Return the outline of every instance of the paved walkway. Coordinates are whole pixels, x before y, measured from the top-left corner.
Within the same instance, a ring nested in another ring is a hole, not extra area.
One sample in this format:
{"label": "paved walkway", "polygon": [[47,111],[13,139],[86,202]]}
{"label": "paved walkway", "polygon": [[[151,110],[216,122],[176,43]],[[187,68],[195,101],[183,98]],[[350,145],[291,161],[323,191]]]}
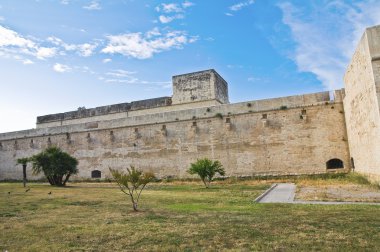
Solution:
{"label": "paved walkway", "polygon": [[262,203],[293,203],[294,201],[295,195],[296,185],[292,183],[277,183],[279,184],[275,184],[261,196],[264,196],[257,201],[257,202]]}
{"label": "paved walkway", "polygon": [[281,203],[304,204],[319,204],[332,205],[355,204],[376,205],[380,205],[380,203],[360,202],[337,202],[315,201],[294,201],[295,197],[296,185],[293,183],[279,183],[277,184],[273,184],[270,189],[266,191],[255,200],[258,203]]}

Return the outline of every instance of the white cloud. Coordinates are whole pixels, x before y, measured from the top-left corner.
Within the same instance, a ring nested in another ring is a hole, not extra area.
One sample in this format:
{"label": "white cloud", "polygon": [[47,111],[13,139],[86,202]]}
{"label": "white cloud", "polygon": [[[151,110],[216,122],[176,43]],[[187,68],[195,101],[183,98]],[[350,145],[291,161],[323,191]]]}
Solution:
{"label": "white cloud", "polygon": [[108,58],[105,59],[104,58],[102,62],[104,63],[108,63],[112,61],[112,59]]}
{"label": "white cloud", "polygon": [[233,14],[229,13],[225,13],[226,16],[235,16]]}
{"label": "white cloud", "polygon": [[61,0],[60,3],[64,5],[68,5],[69,4],[69,0]]}
{"label": "white cloud", "polygon": [[126,56],[139,59],[147,59],[153,57],[154,54],[173,49],[173,48],[180,49],[185,45],[196,41],[196,37],[190,37],[183,31],[176,31],[168,32],[165,34],[157,33],[157,35],[152,37],[152,31],[148,31],[146,34],[138,33],[130,33],[118,35],[112,35],[107,37],[109,41],[107,46],[101,50],[104,53],[114,54],[117,53]]}
{"label": "white cloud", "polygon": [[146,31],[146,36],[147,38],[151,38],[155,36],[160,36],[161,34],[161,33],[158,27],[156,27],[151,30],[147,32]]}
{"label": "white cloud", "polygon": [[342,87],[342,79],[347,65],[362,34],[366,27],[380,23],[380,6],[377,1],[367,0],[356,4],[349,4],[342,1],[328,1],[313,5],[312,9],[309,11],[299,8],[288,2],[281,3],[279,6],[283,13],[283,23],[289,27],[295,44],[295,48],[291,55],[291,59],[296,63],[299,71],[313,73],[327,89],[336,89]]}
{"label": "white cloud", "polygon": [[36,45],[33,41],[24,38],[14,31],[13,31],[2,26],[0,26],[0,47],[7,46],[15,46],[19,47],[30,48],[31,49],[36,47]]}
{"label": "white cloud", "polygon": [[6,19],[2,16],[0,16],[0,22],[6,21],[4,20]]}
{"label": "white cloud", "polygon": [[113,70],[109,72],[108,72],[105,74],[113,77],[121,78],[130,77],[132,75],[136,74],[136,72],[134,71],[130,71],[119,69],[115,70]]}
{"label": "white cloud", "polygon": [[133,75],[137,74],[135,73],[137,72],[124,70],[120,69],[116,69],[118,70],[113,70],[104,74],[107,76],[101,77],[104,82],[111,83],[121,83],[134,84],[140,81],[139,80],[139,79]]}
{"label": "white cloud", "polygon": [[88,57],[92,55],[94,50],[97,46],[96,44],[92,44],[87,43],[79,45],[78,46],[79,54],[84,57]]}
{"label": "white cloud", "polygon": [[184,10],[176,4],[172,3],[168,4],[163,3],[161,5],[162,7],[162,11],[166,13],[178,12],[182,12]]}
{"label": "white cloud", "polygon": [[186,2],[182,3],[182,7],[184,8],[188,8],[195,5],[194,3],[188,1],[184,1]]}
{"label": "white cloud", "polygon": [[100,10],[101,8],[100,4],[96,1],[92,1],[87,5],[83,6],[84,9],[91,10]]}
{"label": "white cloud", "polygon": [[159,17],[159,21],[164,24],[172,22],[174,20],[179,19],[183,19],[184,17],[184,15],[180,14],[178,14],[174,16],[168,16],[160,15]]}
{"label": "white cloud", "polygon": [[247,0],[249,1],[240,2],[236,4],[229,7],[230,10],[233,11],[238,11],[245,7],[246,7],[255,3],[255,0]]}
{"label": "white cloud", "polygon": [[26,55],[30,55],[35,57],[39,59],[43,59],[55,56],[56,54],[56,48],[44,47],[39,46],[37,42],[35,42],[31,39],[25,38],[14,31],[5,27],[0,25],[0,52],[3,52],[3,54],[19,55],[23,54]]}
{"label": "white cloud", "polygon": [[76,44],[68,44],[66,43],[62,40],[56,37],[49,37],[48,40],[50,42],[57,46],[63,47],[62,48],[63,50],[68,51],[73,51],[77,53],[79,55],[84,57],[88,57],[92,55],[97,47],[98,47],[98,44],[96,42],[92,43]]}
{"label": "white cloud", "polygon": [[171,87],[171,81],[151,81],[141,80],[137,77],[135,76],[138,72],[119,69],[115,70],[113,70],[104,74],[106,75],[98,77],[98,79],[107,83],[115,83],[136,84],[140,84],[153,86],[157,86],[162,88],[166,88]]}
{"label": "white cloud", "polygon": [[160,12],[164,14],[159,16],[159,21],[164,24],[169,23],[177,19],[184,19],[185,17],[184,12],[185,14],[185,9],[186,9],[194,5],[194,3],[187,1],[186,1],[181,4],[171,3],[162,3],[154,9],[158,12]]}
{"label": "white cloud", "polygon": [[69,66],[58,63],[57,63],[53,66],[53,70],[60,73],[63,73],[71,71],[71,68]]}
{"label": "white cloud", "polygon": [[38,48],[36,55],[38,59],[43,59],[53,57],[56,55],[56,48],[55,48],[42,47]]}
{"label": "white cloud", "polygon": [[22,63],[25,65],[35,64],[34,63],[34,62],[29,59],[25,59],[25,61],[24,59]]}

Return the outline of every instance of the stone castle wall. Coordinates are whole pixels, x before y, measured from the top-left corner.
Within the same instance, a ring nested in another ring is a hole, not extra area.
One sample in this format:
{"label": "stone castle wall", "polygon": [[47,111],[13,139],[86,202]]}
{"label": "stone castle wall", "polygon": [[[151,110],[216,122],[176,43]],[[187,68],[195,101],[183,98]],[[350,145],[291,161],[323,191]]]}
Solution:
{"label": "stone castle wall", "polygon": [[355,166],[355,170],[370,177],[372,179],[380,181],[380,114],[379,110],[380,94],[380,26],[367,29],[362,38],[355,52],[344,78],[345,86],[345,92],[344,105],[346,112],[346,119],[349,144],[352,160]]}
{"label": "stone castle wall", "polygon": [[185,177],[189,176],[186,172],[190,164],[198,158],[207,157],[220,160],[227,170],[227,175],[245,176],[249,175],[326,173],[326,161],[333,158],[338,158],[344,161],[345,167],[349,169],[349,160],[347,138],[344,128],[345,123],[342,102],[329,101],[329,92],[315,94],[287,97],[185,110],[167,112],[98,122],[90,128],[88,123],[0,134],[0,179],[21,178],[21,167],[15,165],[15,159],[35,154],[50,145],[57,145],[79,159],[79,174],[74,178],[90,178],[92,170],[101,170],[103,178],[108,176],[108,167],[122,169],[134,165],[145,170],[152,170],[160,177],[168,176]]}

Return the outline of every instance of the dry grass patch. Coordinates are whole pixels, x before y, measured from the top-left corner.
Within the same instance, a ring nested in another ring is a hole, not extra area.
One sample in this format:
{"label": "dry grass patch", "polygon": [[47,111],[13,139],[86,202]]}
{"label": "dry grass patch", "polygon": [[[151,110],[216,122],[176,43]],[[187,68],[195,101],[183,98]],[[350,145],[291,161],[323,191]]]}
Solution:
{"label": "dry grass patch", "polygon": [[180,251],[219,251],[286,250],[290,251],[315,250],[376,250],[380,245],[380,206],[329,206],[274,204],[255,204],[252,200],[269,187],[270,183],[251,181],[217,181],[210,189],[206,189],[198,182],[154,183],[143,192],[141,202],[141,211],[134,213],[129,200],[115,185],[105,183],[97,184],[76,183],[67,188],[54,188],[44,184],[30,184],[31,189],[27,194],[21,184],[7,183],[0,183],[0,251]]}

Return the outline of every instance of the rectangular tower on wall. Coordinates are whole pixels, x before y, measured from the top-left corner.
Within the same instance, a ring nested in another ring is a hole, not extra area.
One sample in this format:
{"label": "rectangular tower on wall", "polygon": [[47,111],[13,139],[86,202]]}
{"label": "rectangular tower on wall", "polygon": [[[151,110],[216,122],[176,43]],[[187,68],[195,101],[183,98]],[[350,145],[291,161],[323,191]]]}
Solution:
{"label": "rectangular tower on wall", "polygon": [[228,96],[228,84],[215,70],[211,69],[212,70],[208,70],[186,74],[181,75],[173,76],[173,96],[172,98],[173,104],[191,103],[198,102],[210,101],[214,101],[216,105],[229,103]]}
{"label": "rectangular tower on wall", "polygon": [[375,27],[367,28],[360,41],[346,72],[344,77],[345,87],[345,93],[344,104],[348,138],[350,151],[351,159],[356,171],[366,175],[371,179],[376,181],[380,181],[380,90],[380,25]]}

